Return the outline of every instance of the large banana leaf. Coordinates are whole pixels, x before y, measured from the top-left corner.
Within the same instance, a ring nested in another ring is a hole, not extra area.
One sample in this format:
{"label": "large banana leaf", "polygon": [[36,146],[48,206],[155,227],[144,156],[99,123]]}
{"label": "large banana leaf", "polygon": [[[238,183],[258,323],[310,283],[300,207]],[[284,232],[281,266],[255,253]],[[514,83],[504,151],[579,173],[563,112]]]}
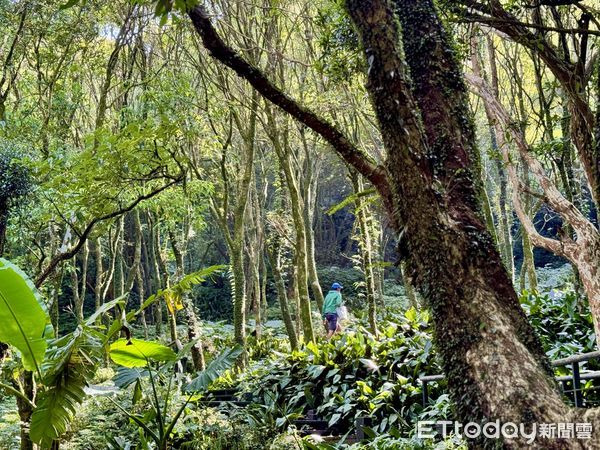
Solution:
{"label": "large banana leaf", "polygon": [[110,345],[110,357],[115,363],[125,367],[143,367],[147,366],[149,361],[158,361],[163,362],[176,360],[177,356],[173,350],[159,343],[135,339],[128,340],[121,339]]}
{"label": "large banana leaf", "polygon": [[23,366],[27,370],[40,372],[41,365],[47,346],[46,339],[49,333],[47,326],[50,321],[46,310],[40,298],[36,296],[34,286],[28,278],[18,267],[4,259],[0,259],[0,342],[4,342],[15,347],[22,355]]}

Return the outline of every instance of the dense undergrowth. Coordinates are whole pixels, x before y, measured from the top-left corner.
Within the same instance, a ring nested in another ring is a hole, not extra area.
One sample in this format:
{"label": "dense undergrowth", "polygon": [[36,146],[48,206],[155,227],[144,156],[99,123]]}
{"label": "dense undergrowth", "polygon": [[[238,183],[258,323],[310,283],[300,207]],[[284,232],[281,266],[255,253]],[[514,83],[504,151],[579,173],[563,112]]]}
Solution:
{"label": "dense undergrowth", "polygon": [[[429,315],[426,310],[406,309],[406,301],[397,287],[387,291],[394,294],[386,298],[386,312],[380,316],[378,337],[369,332],[366,321],[358,308],[342,333],[327,341],[321,336],[316,343],[291,352],[280,321],[271,321],[259,337],[249,336],[249,368],[241,374],[229,369],[211,384],[213,388],[235,388],[252,400],[251,406],[220,409],[205,406],[201,395],[185,392],[190,376],[172,371],[173,365],[153,364],[150,378],[147,370],[137,369],[118,369],[113,365],[97,370],[93,384],[101,389],[92,392],[81,406],[62,441],[64,449],[156,449],[151,438],[157,427],[173,423],[166,439],[170,448],[220,450],[330,449],[343,447],[351,449],[462,449],[465,444],[453,436],[445,441],[424,441],[416,438],[415,429],[417,420],[437,420],[452,418],[452,408],[444,381],[430,386],[430,404],[423,409],[420,375],[441,373],[432,342],[432,333]],[[585,303],[567,286],[540,294],[524,292],[521,301],[550,358],[554,359],[596,349],[590,313]],[[366,433],[370,440],[354,444],[321,442],[318,436],[301,437],[293,421],[311,415],[323,418],[341,437],[352,434],[357,419],[364,418],[369,422]],[[208,359],[218,363],[222,349],[233,346],[232,327],[226,323],[208,322],[203,329],[204,348]],[[18,419],[13,398],[0,396],[0,449],[18,448]],[[102,388],[112,390],[115,383],[123,388],[115,394],[103,395]],[[597,400],[590,381],[586,398],[591,401]],[[123,377],[133,375],[129,382],[123,383]],[[592,363],[582,369],[598,369]],[[5,360],[4,370],[10,370]]]}

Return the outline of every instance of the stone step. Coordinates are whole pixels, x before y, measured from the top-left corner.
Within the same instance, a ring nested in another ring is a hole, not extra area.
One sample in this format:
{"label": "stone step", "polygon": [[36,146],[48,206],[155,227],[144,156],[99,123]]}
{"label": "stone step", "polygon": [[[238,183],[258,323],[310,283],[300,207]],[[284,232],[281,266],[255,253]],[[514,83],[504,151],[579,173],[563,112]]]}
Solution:
{"label": "stone step", "polygon": [[223,407],[232,405],[242,407],[248,406],[252,402],[238,400],[224,401],[215,400],[211,399],[203,400],[198,402],[204,406],[217,408],[223,406]]}

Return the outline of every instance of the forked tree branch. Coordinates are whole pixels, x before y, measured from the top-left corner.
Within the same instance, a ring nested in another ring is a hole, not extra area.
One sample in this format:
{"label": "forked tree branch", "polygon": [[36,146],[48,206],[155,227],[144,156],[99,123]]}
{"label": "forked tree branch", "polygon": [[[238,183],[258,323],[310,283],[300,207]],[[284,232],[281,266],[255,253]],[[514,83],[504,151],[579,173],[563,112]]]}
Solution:
{"label": "forked tree branch", "polygon": [[89,237],[95,226],[100,223],[120,216],[132,210],[141,202],[155,196],[178,183],[183,179],[183,174],[181,176],[163,186],[154,190],[147,194],[141,196],[128,205],[110,213],[93,219],[87,226],[81,234],[76,244],[66,252],[60,253],[54,256],[42,273],[38,276],[35,282],[36,287],[40,287],[44,282],[54,271],[60,262],[71,259],[78,253]]}
{"label": "forked tree branch", "polygon": [[270,81],[262,71],[249,63],[223,41],[212,24],[209,14],[203,6],[196,6],[188,12],[195,28],[202,40],[205,47],[213,57],[235,71],[237,75],[249,82],[254,88],[268,100],[282,109],[326,140],[343,159],[352,166],[375,186],[381,195],[389,211],[391,211],[392,199],[391,190],[385,168],[364,152],[355,146],[340,130],[308,108],[301,105]]}

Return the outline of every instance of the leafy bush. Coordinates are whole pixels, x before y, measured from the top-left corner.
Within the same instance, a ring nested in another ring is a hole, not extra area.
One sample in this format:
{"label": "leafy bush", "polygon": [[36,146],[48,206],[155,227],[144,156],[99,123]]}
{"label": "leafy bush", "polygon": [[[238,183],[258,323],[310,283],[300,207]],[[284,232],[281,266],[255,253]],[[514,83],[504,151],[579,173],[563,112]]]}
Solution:
{"label": "leafy bush", "polygon": [[[402,315],[394,314],[381,321],[381,336],[375,337],[362,326],[336,336],[330,341],[322,341],[317,344],[309,343],[304,349],[288,354],[275,352],[272,359],[254,364],[241,385],[243,389],[255,393],[257,403],[270,406],[270,413],[279,413],[283,419],[282,411],[290,417],[296,413],[304,415],[310,410],[315,410],[317,415],[329,421],[329,426],[337,426],[343,430],[353,429],[356,417],[366,416],[371,418],[374,430],[379,434],[395,428],[408,429],[422,411],[421,400],[421,388],[418,377],[424,374],[438,373],[440,369],[432,355],[431,337],[428,331],[429,317],[428,312],[418,312],[412,309]],[[279,420],[279,427],[284,428],[291,420]]]}
{"label": "leafy bush", "polygon": [[593,325],[593,320],[589,308],[588,302],[578,296],[572,291],[554,289],[549,292],[542,294],[534,292],[523,291],[520,300],[523,308],[528,316],[531,323],[539,335],[547,355],[551,360],[566,357],[578,353],[590,352],[595,350],[596,342]]}

